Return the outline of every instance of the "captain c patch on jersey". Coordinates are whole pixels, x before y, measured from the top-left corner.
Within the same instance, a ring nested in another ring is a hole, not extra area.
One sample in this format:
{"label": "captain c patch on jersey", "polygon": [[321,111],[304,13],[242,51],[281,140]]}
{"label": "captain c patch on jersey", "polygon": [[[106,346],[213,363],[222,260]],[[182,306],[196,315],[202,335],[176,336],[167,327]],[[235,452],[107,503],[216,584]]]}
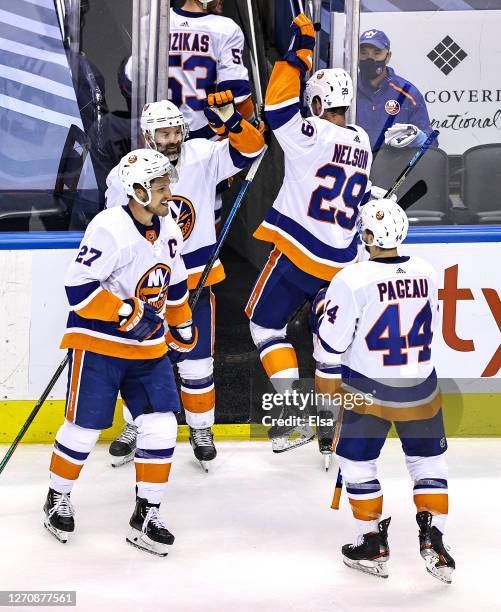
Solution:
{"label": "captain c patch on jersey", "polygon": [[148,270],[141,278],[137,285],[135,294],[137,298],[155,308],[157,312],[161,312],[166,301],[171,273],[170,267],[160,262]]}

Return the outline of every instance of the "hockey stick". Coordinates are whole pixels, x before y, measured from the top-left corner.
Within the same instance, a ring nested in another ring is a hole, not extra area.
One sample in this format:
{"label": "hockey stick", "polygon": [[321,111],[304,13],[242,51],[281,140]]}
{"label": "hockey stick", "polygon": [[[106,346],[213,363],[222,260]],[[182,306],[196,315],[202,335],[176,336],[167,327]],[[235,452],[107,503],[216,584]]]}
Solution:
{"label": "hockey stick", "polygon": [[252,48],[251,66],[252,68],[253,78],[256,91],[256,95],[258,107],[258,116],[261,117],[263,105],[263,96],[259,71],[259,63],[257,49],[256,36],[252,3],[252,0],[247,0],[248,15],[250,24],[250,28]]}
{"label": "hockey stick", "polygon": [[422,179],[418,180],[402,197],[398,199],[398,203],[400,207],[404,210],[406,210],[425,195],[428,190],[426,182]]}
{"label": "hockey stick", "polygon": [[2,473],[9,460],[31,424],[35,418],[61,374],[65,368],[69,360],[69,352],[68,352],[58,367],[43,393],[18,434],[7,451],[0,463],[0,474]]}
{"label": "hockey stick", "polygon": [[213,252],[203,271],[193,295],[190,299],[189,304],[193,312],[198,302],[205,283],[214,264],[218,257],[224,241],[228,233],[233,220],[239,209],[247,191],[254,178],[268,147],[265,145],[264,149],[251,165],[231,210],[221,231]]}
{"label": "hockey stick", "polygon": [[438,137],[439,133],[436,129],[427,138],[423,145],[419,148],[400,174],[395,181],[392,187],[387,192],[384,197],[389,198],[396,193],[396,192],[419,161],[437,137]]}

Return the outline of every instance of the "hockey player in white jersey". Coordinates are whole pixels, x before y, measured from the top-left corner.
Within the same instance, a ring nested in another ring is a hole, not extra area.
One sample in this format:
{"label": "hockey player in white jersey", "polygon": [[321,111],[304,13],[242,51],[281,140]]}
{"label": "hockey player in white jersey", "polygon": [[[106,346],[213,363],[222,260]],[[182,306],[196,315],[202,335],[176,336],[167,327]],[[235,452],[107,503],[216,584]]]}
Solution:
{"label": "hockey player in white jersey", "polygon": [[[292,316],[343,268],[357,259],[357,239],[355,225],[359,207],[369,200],[371,187],[369,179],[372,157],[368,135],[358,126],[346,124],[345,113],[353,98],[353,88],[350,75],[340,68],[317,71],[306,83],[305,98],[313,116],[307,119],[301,118],[299,101],[301,76],[311,68],[315,32],[311,21],[304,15],[298,15],[293,21],[294,45],[283,60],[275,64],[266,93],[265,112],[268,122],[285,154],[285,174],[282,187],[272,207],[254,234],[256,238],[272,243],[273,247],[267,263],[258,278],[246,307],[246,313],[250,320],[250,330],[266,373],[279,392],[290,387],[299,376],[296,352],[287,339],[287,326]],[[292,443],[282,432],[270,430],[274,452],[281,452],[312,439],[311,431],[306,431]],[[329,377],[329,372],[319,362],[316,375]],[[321,452],[331,453],[329,440],[325,448],[320,447]]]}
{"label": "hockey player in white jersey", "polygon": [[[214,249],[216,241],[214,214],[216,187],[220,181],[234,175],[263,151],[264,140],[260,132],[242,118],[234,106],[231,91],[210,96],[211,108],[205,108],[215,129],[229,138],[215,143],[204,139],[184,140],[187,129],[182,113],[171,102],[161,101],[145,105],[141,119],[141,126],[147,144],[167,156],[175,165],[180,178],[173,188],[173,201],[177,209],[177,220],[183,234],[184,242],[182,254],[189,275],[188,282],[190,291],[196,288],[202,272]],[[182,383],[181,396],[190,432],[190,439],[197,459],[204,463],[215,458],[216,454],[211,428],[214,422],[215,394],[213,375],[214,332],[215,326],[215,299],[211,286],[225,279],[224,266],[217,260],[208,278],[194,314],[194,319],[199,331],[199,341],[196,348],[188,358],[177,364]],[[126,409],[123,414],[127,424],[123,432],[110,447],[113,465],[120,465],[133,457],[136,432]],[[108,178],[107,207],[123,205],[126,198],[114,168]]]}
{"label": "hockey player in white jersey", "polygon": [[445,456],[447,446],[441,408],[441,398],[432,356],[432,340],[439,318],[437,274],[422,258],[399,255],[397,248],[407,236],[408,221],[404,211],[394,202],[384,199],[370,202],[364,206],[357,222],[358,233],[370,252],[370,260],[353,264],[339,272],[326,290],[321,291],[314,305],[316,335],[315,358],[330,364],[334,375],[341,379],[339,416],[334,445],[358,532],[355,542],[342,547],[343,560],[350,567],[382,577],[388,577],[387,562],[389,558],[388,531],[390,519],[381,520],[383,497],[376,462],[393,422],[402,444],[408,471],[414,483],[414,500],[419,528],[420,551],[429,574],[449,584],[455,564],[442,540],[448,512],[447,467]]}
{"label": "hockey player in white jersey", "polygon": [[[170,12],[170,36],[168,97],[182,112],[189,127],[189,138],[205,138],[217,141],[218,137],[211,128],[204,113],[205,100],[210,93],[232,90],[238,111],[245,119],[257,127],[259,123],[256,117],[252,100],[248,72],[243,62],[244,36],[239,25],[229,18],[222,16],[223,0],[186,0],[181,8],[172,8]],[[220,191],[227,189],[227,180],[219,185],[216,197],[215,214],[216,225],[218,228],[221,220],[222,197]]]}
{"label": "hockey player in white jersey", "polygon": [[127,205],[100,212],[88,226],[76,257],[69,267],[65,282],[70,311],[61,348],[69,349],[70,361],[64,425],[57,432],[50,467],[50,486],[44,508],[46,528],[63,543],[74,530],[74,512],[70,497],[74,485],[102,430],[111,427],[118,393],[124,398],[137,429],[137,446],[134,458],[136,470],[136,506],[130,520],[129,544],[164,557],[174,540],[159,513],[159,507],[168,480],[177,434],[176,412],[181,408],[168,351],[185,352],[194,349],[197,337],[188,302],[187,272],[181,255],[182,233],[170,213],[170,184],[177,179],[176,172],[166,157],[152,150],[140,149],[126,155],[120,163],[119,174],[127,195]]}
{"label": "hockey player in white jersey", "polygon": [[215,135],[210,126],[204,113],[205,101],[210,93],[229,90],[233,92],[236,105],[243,117],[251,122],[255,120],[248,72],[243,62],[244,37],[241,29],[233,20],[221,15],[223,0],[186,0],[181,8],[172,8],[170,15],[169,88],[169,99],[182,111],[190,130],[190,137],[214,139]]}

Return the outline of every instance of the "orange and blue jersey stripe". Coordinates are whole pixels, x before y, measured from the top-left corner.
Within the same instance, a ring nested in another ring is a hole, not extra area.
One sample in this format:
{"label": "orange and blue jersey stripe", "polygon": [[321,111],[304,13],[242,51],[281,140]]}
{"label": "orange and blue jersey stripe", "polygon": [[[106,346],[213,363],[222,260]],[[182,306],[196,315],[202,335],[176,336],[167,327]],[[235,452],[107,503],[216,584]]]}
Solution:
{"label": "orange and blue jersey stripe", "polygon": [[284,61],[280,61],[275,63],[266,93],[265,102],[265,115],[269,125],[272,130],[278,129],[287,123],[296,114],[300,112],[300,73],[299,69]]}
{"label": "orange and blue jersey stripe", "polygon": [[[205,267],[215,249],[216,243],[202,247],[189,253],[182,253],[183,260],[188,273],[188,286],[189,290],[195,289]],[[222,263],[217,259],[206,281],[204,286],[209,286],[220,282],[225,279],[225,272]]]}
{"label": "orange and blue jersey stripe", "polygon": [[[409,379],[409,386],[391,386],[391,379],[374,380],[354,370],[343,364],[341,368],[342,378],[342,386],[339,393],[358,393],[366,397],[364,401],[353,407],[353,411],[362,414],[369,414],[390,421],[404,421],[430,419],[437,415],[441,407],[441,396],[435,370],[433,370],[427,378],[419,380],[418,384],[412,384],[416,379]],[[398,380],[405,382],[406,378]]]}

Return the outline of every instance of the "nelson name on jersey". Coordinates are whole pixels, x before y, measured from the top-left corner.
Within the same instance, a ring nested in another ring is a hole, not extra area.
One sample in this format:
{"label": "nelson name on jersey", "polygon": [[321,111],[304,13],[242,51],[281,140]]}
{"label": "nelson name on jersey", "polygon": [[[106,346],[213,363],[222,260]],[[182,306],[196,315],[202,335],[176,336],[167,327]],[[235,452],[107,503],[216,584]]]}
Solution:
{"label": "nelson name on jersey", "polygon": [[334,150],[334,154],[332,159],[333,163],[338,163],[346,165],[350,165],[362,169],[366,169],[368,164],[369,157],[369,153],[367,150],[360,148],[354,148],[349,145],[339,144],[335,144]]}

